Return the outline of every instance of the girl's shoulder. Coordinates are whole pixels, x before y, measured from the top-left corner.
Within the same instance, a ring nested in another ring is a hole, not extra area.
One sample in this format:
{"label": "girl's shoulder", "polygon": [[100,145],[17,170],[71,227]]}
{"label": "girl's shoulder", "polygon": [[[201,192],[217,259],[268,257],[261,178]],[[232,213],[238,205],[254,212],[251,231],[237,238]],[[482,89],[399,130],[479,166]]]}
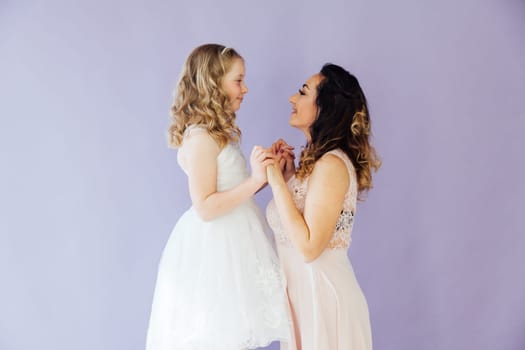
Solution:
{"label": "girl's shoulder", "polygon": [[195,161],[200,162],[210,156],[215,157],[219,154],[220,150],[219,146],[216,141],[208,131],[205,126],[199,125],[191,125],[186,128],[183,135],[183,140],[181,145],[178,150],[177,158],[179,163],[183,169],[186,169],[189,162]]}
{"label": "girl's shoulder", "polygon": [[219,145],[217,143],[215,139],[205,126],[201,124],[193,124],[186,128],[183,134],[183,141],[181,146],[181,150],[191,148],[215,148],[219,149]]}
{"label": "girl's shoulder", "polygon": [[202,124],[191,124],[186,127],[183,134],[184,138],[189,137],[196,134],[209,134],[209,133],[206,126]]}
{"label": "girl's shoulder", "polygon": [[182,143],[180,149],[184,148],[189,145],[193,145],[191,147],[201,144],[217,144],[217,143],[212,135],[208,130],[206,126],[202,124],[194,124],[187,126],[183,133]]}

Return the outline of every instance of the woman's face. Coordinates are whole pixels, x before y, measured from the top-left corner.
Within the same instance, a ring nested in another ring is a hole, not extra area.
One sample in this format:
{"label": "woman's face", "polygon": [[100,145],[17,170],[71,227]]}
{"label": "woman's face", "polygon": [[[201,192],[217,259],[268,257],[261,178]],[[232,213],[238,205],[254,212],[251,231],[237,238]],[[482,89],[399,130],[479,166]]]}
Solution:
{"label": "woman's face", "polygon": [[299,129],[309,138],[309,128],[315,120],[318,114],[318,108],[316,104],[317,92],[317,88],[322,79],[321,73],[317,73],[309,78],[295,94],[290,97],[289,101],[292,105],[292,111],[289,122],[290,125]]}

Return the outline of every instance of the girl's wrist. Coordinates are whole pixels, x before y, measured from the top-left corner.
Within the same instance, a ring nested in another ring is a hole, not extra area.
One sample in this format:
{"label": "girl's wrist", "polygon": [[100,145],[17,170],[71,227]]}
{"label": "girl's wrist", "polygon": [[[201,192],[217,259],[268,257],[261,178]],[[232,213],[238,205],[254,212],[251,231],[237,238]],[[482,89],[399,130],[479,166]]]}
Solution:
{"label": "girl's wrist", "polygon": [[254,193],[258,190],[264,185],[266,181],[258,179],[252,175],[251,174],[247,181],[249,182],[250,186],[253,190]]}

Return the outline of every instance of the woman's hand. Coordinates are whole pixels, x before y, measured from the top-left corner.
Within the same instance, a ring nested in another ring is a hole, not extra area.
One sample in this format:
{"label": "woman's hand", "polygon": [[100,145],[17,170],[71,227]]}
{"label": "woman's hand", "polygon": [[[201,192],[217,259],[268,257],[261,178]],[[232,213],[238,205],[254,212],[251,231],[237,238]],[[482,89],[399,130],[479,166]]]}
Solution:
{"label": "woman's hand", "polygon": [[295,174],[295,158],[294,147],[287,144],[282,138],[273,143],[271,147],[272,153],[276,156],[276,160],[283,175],[286,182]]}
{"label": "woman's hand", "polygon": [[286,182],[283,176],[283,174],[278,165],[275,161],[274,163],[267,166],[266,171],[267,176],[267,180],[270,186],[273,188],[281,184],[285,184]]}

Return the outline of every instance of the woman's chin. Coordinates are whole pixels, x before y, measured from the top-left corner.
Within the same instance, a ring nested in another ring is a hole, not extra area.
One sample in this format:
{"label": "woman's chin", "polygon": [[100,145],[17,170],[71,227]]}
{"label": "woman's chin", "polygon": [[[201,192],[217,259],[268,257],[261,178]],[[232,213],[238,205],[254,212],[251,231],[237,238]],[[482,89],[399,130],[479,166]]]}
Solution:
{"label": "woman's chin", "polygon": [[298,128],[298,125],[297,124],[293,119],[292,117],[288,122],[288,123],[291,127]]}

